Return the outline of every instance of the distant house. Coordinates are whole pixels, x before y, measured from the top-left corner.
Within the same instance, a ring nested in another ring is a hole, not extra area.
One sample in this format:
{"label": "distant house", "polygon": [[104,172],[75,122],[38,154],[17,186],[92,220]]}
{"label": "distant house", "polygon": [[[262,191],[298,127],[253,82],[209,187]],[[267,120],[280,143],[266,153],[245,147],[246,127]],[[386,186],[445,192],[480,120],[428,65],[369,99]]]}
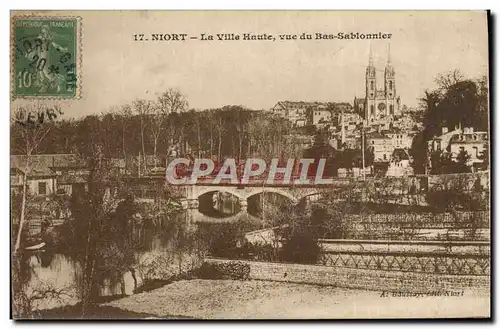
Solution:
{"label": "distant house", "polygon": [[395,149],[399,148],[406,149],[410,149],[412,145],[414,134],[405,132],[398,128],[394,128],[384,133],[386,134],[385,135],[391,138]]}
{"label": "distant house", "polygon": [[86,163],[81,157],[73,154],[46,154],[42,155],[33,155],[29,157],[29,164],[28,157],[24,155],[12,155],[10,159],[11,177],[11,190],[16,191],[22,191],[23,180],[26,174],[29,192],[34,195],[48,195],[54,193],[64,193],[69,195],[73,193],[73,188],[84,188],[88,177],[88,171]]}
{"label": "distant house", "polygon": [[28,169],[25,167],[12,167],[11,163],[11,191],[17,193],[23,192],[23,180],[26,174],[27,176],[27,189],[31,195],[50,195],[56,191],[57,185],[56,174],[48,168],[34,168]]}
{"label": "distant house", "polygon": [[307,108],[313,103],[309,102],[301,102],[283,101],[279,101],[271,110],[271,112],[280,116],[290,121],[294,127],[301,127],[306,126],[307,122],[307,112],[306,114]]}
{"label": "distant house", "polygon": [[332,122],[332,111],[328,108],[327,104],[315,104],[308,107],[307,112],[307,125],[313,125],[317,127],[323,127]]}
{"label": "distant house", "polygon": [[338,124],[340,127],[339,131],[344,131],[346,134],[355,130],[359,130],[359,127],[362,125],[363,121],[362,117],[355,113],[348,113],[344,112],[339,115],[339,120]]}
{"label": "distant house", "polygon": [[465,151],[470,157],[468,164],[469,165],[479,164],[483,162],[481,158],[484,152],[487,152],[487,148],[488,138],[487,132],[476,132],[471,128],[464,128],[463,132],[453,135],[449,143],[449,149],[452,156],[452,159],[456,160],[457,156],[460,152]]}
{"label": "distant house", "polygon": [[394,150],[393,140],[389,137],[380,133],[376,131],[367,134],[366,138],[367,138],[368,147],[372,150],[374,157],[374,162],[389,162],[391,158],[392,154]]}
{"label": "distant house", "polygon": [[279,101],[271,110],[271,112],[289,120],[294,127],[301,127],[309,125],[319,127],[323,127],[331,123],[334,119],[338,121],[338,116],[343,112],[348,113],[352,113],[353,109],[352,105],[346,102],[316,102],[294,101]]}
{"label": "distant house", "polygon": [[487,150],[488,142],[488,132],[477,132],[471,127],[462,128],[458,127],[449,132],[447,127],[442,127],[442,135],[433,137],[432,139],[428,141],[428,151],[429,157],[432,152],[440,151],[441,152],[450,152],[452,159],[456,161],[458,155],[462,151],[466,152],[470,157],[467,165],[472,166],[480,164],[483,162],[482,157]]}
{"label": "distant house", "polygon": [[436,151],[449,151],[448,147],[451,139],[454,135],[461,133],[461,128],[460,130],[457,126],[454,130],[450,131],[449,131],[447,127],[443,127],[441,135],[437,136],[434,137],[427,142],[428,144],[428,148],[429,154]]}
{"label": "distant house", "polygon": [[349,135],[349,136],[342,138],[341,136],[337,136],[330,141],[331,145],[336,149],[360,149],[361,147],[361,139],[359,136],[355,135]]}
{"label": "distant house", "polygon": [[365,114],[365,107],[366,99],[364,98],[359,98],[355,97],[354,102],[354,112],[364,118]]}

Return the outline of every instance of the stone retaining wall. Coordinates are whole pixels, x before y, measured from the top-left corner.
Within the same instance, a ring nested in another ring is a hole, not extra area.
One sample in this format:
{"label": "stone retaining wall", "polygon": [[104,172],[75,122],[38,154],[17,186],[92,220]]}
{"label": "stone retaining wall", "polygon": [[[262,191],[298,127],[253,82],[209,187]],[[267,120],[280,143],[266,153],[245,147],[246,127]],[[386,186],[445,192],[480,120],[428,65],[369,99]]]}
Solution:
{"label": "stone retaining wall", "polygon": [[[490,276],[484,276],[449,275],[441,274],[421,273],[390,271],[359,269],[299,264],[275,263],[243,261],[250,265],[250,279],[260,280],[336,286],[344,288],[349,288],[392,292],[415,293],[433,293],[460,292],[487,295],[490,289]],[[232,260],[214,259],[205,259],[206,262],[228,262]]]}

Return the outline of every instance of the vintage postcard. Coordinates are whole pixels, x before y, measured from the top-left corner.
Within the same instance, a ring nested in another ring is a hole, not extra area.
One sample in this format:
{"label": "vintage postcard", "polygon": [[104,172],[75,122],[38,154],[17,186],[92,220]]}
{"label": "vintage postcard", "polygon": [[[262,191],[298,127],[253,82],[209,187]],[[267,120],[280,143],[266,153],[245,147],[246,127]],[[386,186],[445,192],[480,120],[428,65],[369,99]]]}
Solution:
{"label": "vintage postcard", "polygon": [[373,319],[490,318],[491,252],[490,168],[489,13],[485,11],[12,11],[10,19],[11,85],[10,166],[12,319]]}

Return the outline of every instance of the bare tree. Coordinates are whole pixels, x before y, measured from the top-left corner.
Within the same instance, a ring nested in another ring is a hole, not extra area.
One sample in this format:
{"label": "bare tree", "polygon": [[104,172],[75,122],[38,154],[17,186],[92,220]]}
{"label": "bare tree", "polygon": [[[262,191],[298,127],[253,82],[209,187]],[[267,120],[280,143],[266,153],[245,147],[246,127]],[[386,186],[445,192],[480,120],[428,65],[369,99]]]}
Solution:
{"label": "bare tree", "polygon": [[[133,102],[133,107],[135,112],[139,117],[140,121],[141,143],[143,162],[144,169],[147,167],[146,161],[145,140],[145,130],[147,125],[148,117],[152,110],[152,101],[138,99]],[[140,173],[140,167],[139,170]]]}
{"label": "bare tree", "polygon": [[28,176],[31,170],[31,156],[36,153],[40,144],[47,135],[53,126],[53,122],[62,111],[58,106],[53,106],[49,107],[38,104],[36,105],[17,108],[14,112],[12,119],[15,126],[15,130],[23,141],[23,146],[21,150],[15,150],[26,156],[23,170],[23,186],[21,210],[19,224],[14,251],[15,254],[20,247],[22,232],[24,226],[26,214],[27,194],[27,184]]}
{"label": "bare tree", "polygon": [[454,69],[444,73],[439,74],[434,81],[438,84],[439,88],[442,92],[446,92],[450,87],[459,82],[463,80],[464,78],[463,74],[458,69]]}
{"label": "bare tree", "polygon": [[222,135],[224,128],[222,122],[222,117],[219,117],[219,122],[217,126],[218,134],[218,154],[217,161],[221,161],[222,142]]}
{"label": "bare tree", "polygon": [[158,96],[158,101],[160,104],[162,109],[166,114],[184,112],[189,106],[186,96],[176,89],[169,88]]}
{"label": "bare tree", "polygon": [[207,120],[210,127],[210,157],[212,157],[214,153],[214,126],[218,125],[217,124],[217,122],[215,119],[215,115],[213,111],[210,111],[208,115],[209,115],[208,120]]}
{"label": "bare tree", "polygon": [[126,133],[128,126],[129,121],[132,116],[132,109],[130,105],[122,105],[117,111],[120,115],[121,116],[122,138],[122,151],[125,161],[127,161],[126,141],[125,140]]}
{"label": "bare tree", "polygon": [[188,107],[188,102],[185,96],[179,90],[170,88],[158,95],[157,101],[152,106],[150,115],[151,125],[151,132],[153,139],[154,152],[155,158],[157,155],[157,149],[158,141],[165,127],[165,121],[171,113],[177,113],[185,111]]}

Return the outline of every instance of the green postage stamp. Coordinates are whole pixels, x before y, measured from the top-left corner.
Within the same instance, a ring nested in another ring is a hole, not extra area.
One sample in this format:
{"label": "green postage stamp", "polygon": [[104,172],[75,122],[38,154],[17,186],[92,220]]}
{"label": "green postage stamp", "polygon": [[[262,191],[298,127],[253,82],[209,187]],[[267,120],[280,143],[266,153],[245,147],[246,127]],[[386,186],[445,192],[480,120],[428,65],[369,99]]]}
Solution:
{"label": "green postage stamp", "polygon": [[12,45],[13,49],[12,58],[13,66],[11,70],[12,76],[12,93],[15,98],[64,98],[71,99],[78,98],[80,85],[80,67],[79,63],[80,49],[79,45],[80,39],[80,18],[74,17],[19,16],[21,17],[13,17]]}

